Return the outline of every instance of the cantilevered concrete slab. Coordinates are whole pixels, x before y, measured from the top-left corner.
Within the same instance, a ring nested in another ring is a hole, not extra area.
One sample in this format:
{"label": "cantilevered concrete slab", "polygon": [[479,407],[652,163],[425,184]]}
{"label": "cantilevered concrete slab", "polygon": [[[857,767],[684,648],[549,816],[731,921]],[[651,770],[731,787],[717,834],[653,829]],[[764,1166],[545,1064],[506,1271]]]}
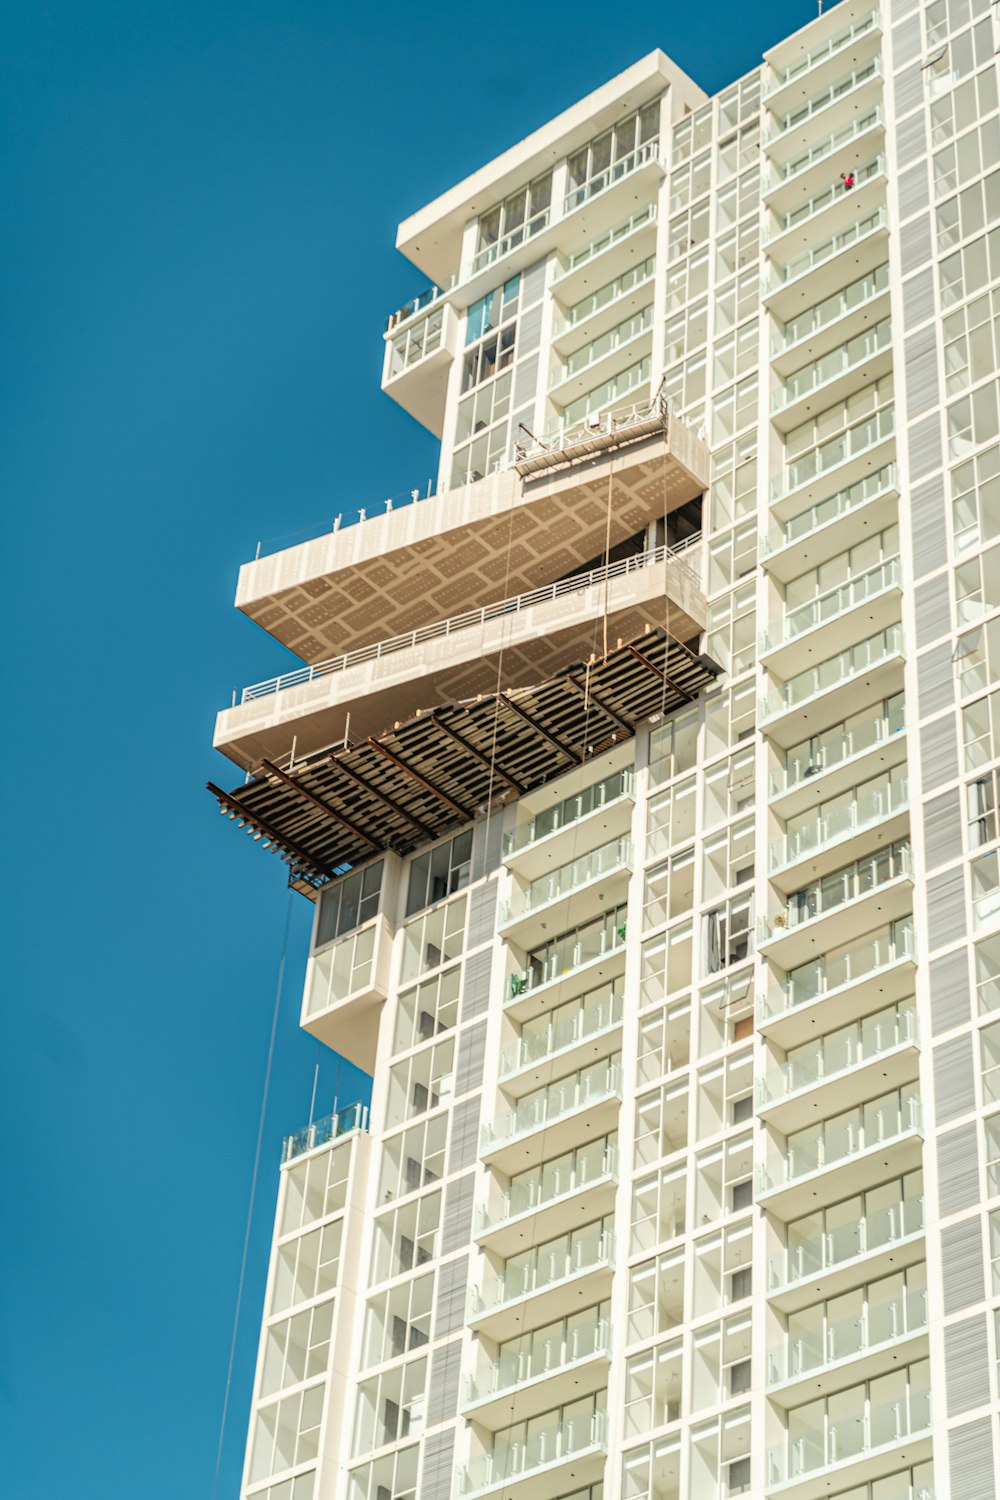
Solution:
{"label": "cantilevered concrete slab", "polygon": [[523,477],[513,468],[246,564],[240,569],[236,606],[310,665],[480,606],[483,600],[501,599],[548,584],[579,568],[581,559],[595,558],[705,491],[709,480],[709,450],[690,428],[672,415],[664,415],[654,433],[548,472]]}
{"label": "cantilevered concrete slab", "polygon": [[574,591],[565,585],[554,599],[515,601],[481,610],[480,617],[417,639],[386,642],[386,649],[358,651],[359,661],[341,658],[323,665],[307,681],[275,681],[249,690],[241,704],[218,714],[214,745],[243,769],[256,770],[263,761],[281,761],[291,753],[308,755],[325,746],[375,734],[433,704],[467,699],[502,688],[527,687],[553,674],[580,655],[581,642],[598,652],[622,639],[629,639],[655,628],[667,629],[675,639],[694,642],[705,626],[706,606],[700,587],[700,546],[696,544],[676,557],[663,548],[618,565],[615,576],[587,575]]}

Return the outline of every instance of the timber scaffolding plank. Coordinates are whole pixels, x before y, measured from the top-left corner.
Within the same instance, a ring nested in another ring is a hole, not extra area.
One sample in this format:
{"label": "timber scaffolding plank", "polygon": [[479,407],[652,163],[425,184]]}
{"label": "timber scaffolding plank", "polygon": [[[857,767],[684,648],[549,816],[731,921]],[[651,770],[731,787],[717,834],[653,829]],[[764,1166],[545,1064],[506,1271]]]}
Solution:
{"label": "timber scaffolding plank", "polygon": [[717,676],[720,668],[707,656],[699,656],[661,630],[651,630],[590,664],[574,663],[535,687],[509,690],[423,712],[375,738],[324,750],[284,768],[265,764],[252,780],[228,793],[208,783],[223,812],[279,853],[290,868],[289,884],[308,896],[350,867],[384,850],[404,855],[475,820],[500,798],[537,788],[633,733],[653,713],[669,713],[689,702]]}

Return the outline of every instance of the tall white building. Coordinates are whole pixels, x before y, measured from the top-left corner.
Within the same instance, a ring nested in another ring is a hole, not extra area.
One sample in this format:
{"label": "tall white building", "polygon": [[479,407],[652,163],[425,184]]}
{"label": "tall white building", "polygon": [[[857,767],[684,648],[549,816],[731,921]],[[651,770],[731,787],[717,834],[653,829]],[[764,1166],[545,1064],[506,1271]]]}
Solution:
{"label": "tall white building", "polygon": [[301,671],[251,688],[217,720],[216,745],[249,776],[217,797],[223,812],[277,852],[317,914],[301,1014],[304,1028],[374,1076],[370,1111],[346,1105],[286,1141],[242,1495],[259,1500],[995,1500],[1000,1338],[1000,136],[997,9],[982,0],[846,0],[767,52],[761,67],[711,98],[656,51],[402,223],[397,244],[432,284],[387,321],[383,388],[442,441],[439,479],[392,503],[370,495],[360,518],[242,567],[236,606],[302,657]]}

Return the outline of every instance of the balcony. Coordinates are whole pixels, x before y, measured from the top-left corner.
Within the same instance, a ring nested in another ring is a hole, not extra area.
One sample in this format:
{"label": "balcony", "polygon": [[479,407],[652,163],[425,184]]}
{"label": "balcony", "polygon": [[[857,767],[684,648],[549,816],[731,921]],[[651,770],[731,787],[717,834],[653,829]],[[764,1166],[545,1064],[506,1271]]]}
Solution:
{"label": "balcony", "polygon": [[865,1303],[861,1315],[825,1321],[814,1334],[794,1338],[768,1351],[766,1365],[768,1395],[778,1406],[791,1406],[804,1397],[811,1399],[830,1393],[836,1386],[858,1379],[870,1380],[892,1369],[898,1360],[921,1360],[927,1353],[927,1295],[925,1289],[914,1289],[882,1304]]}
{"label": "balcony", "polygon": [[869,1102],[799,1133],[787,1149],[758,1164],[757,1203],[785,1221],[835,1202],[841,1197],[871,1188],[886,1177],[914,1170],[921,1162],[923,1127],[919,1095],[915,1085]]}
{"label": "balcony", "polygon": [[451,363],[460,345],[458,316],[448,302],[432,299],[429,309],[421,316],[415,316],[397,331],[387,334],[381,388],[419,422],[437,437],[441,438]]}
{"label": "balcony", "polygon": [[565,303],[576,297],[599,276],[607,283],[622,275],[646,258],[655,247],[656,229],[656,204],[649,203],[610,229],[598,235],[583,249],[565,258],[561,263],[552,283],[552,288],[559,300]]}
{"label": "balcony", "polygon": [[508,1263],[500,1275],[470,1286],[466,1321],[481,1334],[500,1342],[519,1333],[528,1314],[536,1325],[570,1315],[582,1305],[599,1302],[610,1295],[614,1261],[614,1235],[612,1229],[599,1224],[563,1237],[554,1245],[540,1247],[519,1264]]}
{"label": "balcony", "polygon": [[384,916],[380,915],[364,927],[321,950],[309,960],[300,1025],[309,1033],[370,1075],[374,1069],[380,1013],[389,990],[392,947],[392,932]]}
{"label": "balcony", "polygon": [[853,281],[787,321],[780,332],[772,337],[770,347],[771,363],[778,375],[785,378],[801,366],[804,360],[817,358],[845,342],[870,323],[873,315],[888,308],[889,280],[888,265],[881,265],[871,272]]}
{"label": "balcony", "polygon": [[794,93],[807,85],[815,94],[827,80],[827,73],[832,68],[841,69],[843,54],[850,52],[852,61],[859,62],[858,53],[866,50],[877,51],[880,45],[881,27],[879,11],[874,10],[867,15],[827,39],[784,68],[772,66],[763,90],[763,102],[776,112],[787,105]]}
{"label": "balcony", "polygon": [[285,1137],[282,1152],[282,1165],[286,1164],[310,1152],[353,1133],[366,1130],[368,1125],[368,1108],[360,1102],[345,1107]]}
{"label": "balcony", "polygon": [[651,165],[658,168],[661,175],[663,169],[659,159],[660,144],[658,136],[654,136],[624,156],[595,173],[585,181],[574,185],[564,199],[562,212],[564,218],[608,191],[618,183],[632,176],[643,168]]}
{"label": "balcony", "polygon": [[558,1009],[543,1027],[535,1022],[535,1029],[525,1031],[519,1040],[500,1054],[499,1078],[505,1093],[517,1099],[552,1079],[553,1072],[609,1057],[619,1049],[623,1009],[623,996],[620,983],[614,982],[603,986]]}
{"label": "balcony", "polygon": [[919,1063],[916,1008],[909,1001],[891,1007],[843,1027],[799,1049],[783,1063],[757,1079],[757,1111],[770,1125],[786,1135],[805,1128],[816,1113],[833,1107],[855,1107],[873,1094],[889,1087],[899,1088],[915,1079]]}
{"label": "balcony", "polygon": [[793,676],[805,670],[817,650],[816,632],[823,631],[822,644],[828,650],[832,639],[847,645],[857,638],[869,636],[898,622],[902,589],[900,559],[892,557],[788,611],[782,619],[758,635],[758,658],[772,671],[783,677]]}
{"label": "balcony", "polygon": [[[901,626],[894,625],[793,677],[759,699],[758,724],[775,744],[786,749],[805,738],[817,721],[835,722],[847,716],[862,693],[862,702],[890,697],[902,687],[903,641]],[[822,711],[817,715],[818,701],[822,699]]]}
{"label": "balcony", "polygon": [[832,133],[846,128],[852,115],[870,109],[880,101],[882,85],[881,59],[876,55],[862,66],[817,91],[806,103],[775,119],[774,123],[764,131],[763,146],[769,159],[779,163],[787,162],[799,154],[806,141],[818,129],[828,128]]}
{"label": "balcony", "polygon": [[592,1143],[514,1179],[509,1188],[477,1206],[474,1225],[474,1238],[495,1253],[505,1257],[574,1229],[612,1211],[616,1192],[618,1160],[617,1147],[610,1137]]}
{"label": "balcony", "polygon": [[896,520],[899,494],[897,465],[890,463],[796,515],[783,526],[774,528],[760,539],[759,556],[764,567],[775,581],[785,584],[801,574],[804,566],[817,567],[850,548],[862,539],[886,528]]}
{"label": "balcony", "polygon": [[812,1304],[819,1295],[835,1296],[858,1285],[861,1279],[873,1280],[921,1261],[924,1257],[924,1208],[921,1196],[901,1200],[876,1212],[863,1214],[858,1220],[798,1241],[794,1246],[768,1258],[768,1300],[777,1310],[787,1314]]}
{"label": "balcony", "polygon": [[758,1027],[785,1051],[808,1041],[835,1023],[846,1025],[871,1011],[912,994],[915,957],[912,917],[908,916],[893,922],[846,951],[818,957],[787,973],[785,982],[758,999]]}
{"label": "balcony", "polygon": [[878,829],[880,844],[890,842],[901,835],[908,823],[909,789],[905,775],[888,782],[880,777],[875,787],[863,785],[857,788],[849,805],[838,807],[776,840],[769,848],[768,877],[776,887],[788,892],[801,880],[800,867],[808,860],[812,878],[819,879],[850,860],[862,857],[859,844],[876,842],[866,836]]}
{"label": "balcony", "polygon": [[858,334],[793,375],[772,394],[771,421],[780,432],[787,433],[806,419],[810,413],[836,404],[851,394],[858,385],[884,376],[892,368],[892,326],[888,318]]}
{"label": "balcony", "polygon": [[550,1330],[545,1337],[517,1336],[515,1349],[502,1349],[498,1358],[465,1379],[461,1405],[465,1415],[479,1424],[495,1430],[535,1416],[539,1409],[550,1410],[554,1404],[562,1405],[606,1388],[611,1354],[611,1325],[608,1316],[597,1316],[582,1322],[576,1313],[555,1330]]}
{"label": "balcony", "polygon": [[455,1470],[457,1494],[463,1500],[476,1500],[502,1490],[504,1500],[550,1500],[553,1495],[564,1493],[569,1488],[582,1488],[602,1478],[607,1450],[607,1413],[598,1407],[591,1414],[552,1422],[523,1440],[500,1444]]}
{"label": "balcony", "polygon": [[529,949],[544,939],[547,931],[558,931],[574,922],[586,922],[611,905],[624,900],[633,866],[632,840],[622,837],[602,846],[535,880],[510,902],[500,906],[498,929],[505,939]]}
{"label": "balcony", "polygon": [[551,347],[562,357],[571,356],[599,336],[607,333],[621,322],[624,311],[638,312],[644,297],[648,298],[655,281],[656,258],[652,255],[628,268],[595,292],[575,303],[561,316],[557,309]]}
{"label": "balcony", "polygon": [[[860,218],[877,208],[886,186],[886,165],[884,157],[878,156],[855,169],[853,187],[849,189],[839,179],[783,213],[773,213],[766,226],[761,244],[775,266],[783,264],[789,256],[794,242],[798,252],[807,247],[812,233],[822,233],[828,238],[845,231]],[[822,226],[816,227],[821,216]]]}
{"label": "balcony", "polygon": [[480,1134],[480,1157],[509,1176],[538,1164],[543,1158],[569,1150],[582,1135],[606,1134],[615,1128],[622,1095],[621,1061],[600,1060],[575,1074],[520,1100],[514,1109],[483,1125]]}
{"label": "balcony", "polygon": [[817,792],[824,798],[838,794],[856,782],[860,770],[874,764],[883,772],[906,761],[906,733],[902,705],[900,701],[890,712],[874,712],[870,718],[856,721],[848,730],[840,725],[824,733],[813,736],[787,754],[784,764],[771,771],[768,782],[768,797],[773,812],[787,819],[815,804]]}
{"label": "balcony", "polygon": [[626,933],[625,910],[623,906],[531,953],[525,974],[512,974],[509,979],[509,993],[505,1000],[505,1011],[514,1021],[526,1022],[601,983],[607,983],[620,977],[624,967]]}
{"label": "balcony", "polygon": [[873,415],[820,444],[788,465],[784,472],[772,479],[770,505],[771,513],[780,521],[787,521],[821,502],[834,492],[828,483],[832,479],[837,490],[847,489],[889,463],[894,458],[894,408],[886,405]]}
{"label": "balcony", "polygon": [[833,132],[783,163],[772,163],[765,173],[762,189],[763,202],[775,212],[783,212],[806,196],[810,196],[822,185],[829,181],[831,168],[837,163],[837,171],[859,166],[863,158],[879,145],[884,134],[884,121],[880,106],[876,105],[842,128]]}
{"label": "balcony", "polygon": [[549,384],[549,399],[560,409],[567,407],[597,384],[613,380],[646,353],[652,339],[653,309],[651,303],[569,356],[561,366],[551,372]]}
{"label": "balcony", "polygon": [[834,234],[820,244],[792,258],[780,267],[774,266],[762,283],[762,301],[783,322],[821,297],[829,286],[827,268],[832,270],[838,258],[848,251],[853,251],[851,270],[856,278],[874,270],[886,260],[886,241],[888,234],[888,219],[885,207],[881,206],[844,229]]}
{"label": "balcony", "polygon": [[841,868],[795,891],[783,909],[771,918],[758,919],[757,948],[786,971],[794,970],[821,952],[831,951],[849,940],[853,933],[871,930],[875,925],[902,918],[914,905],[908,837]]}
{"label": "balcony", "polygon": [[564,863],[573,852],[579,838],[599,829],[602,834],[621,837],[630,831],[634,802],[634,774],[631,767],[625,767],[544,809],[503,836],[503,862],[522,878],[533,882],[554,864]]}
{"label": "balcony", "polygon": [[[835,1486],[839,1489],[870,1482],[894,1471],[903,1462],[911,1466],[931,1456],[930,1394],[909,1390],[901,1400],[874,1406],[860,1394],[860,1412],[834,1421],[827,1419],[818,1431],[768,1450],[766,1488],[790,1500],[806,1500]],[[905,1444],[905,1453],[900,1452],[900,1444]]]}

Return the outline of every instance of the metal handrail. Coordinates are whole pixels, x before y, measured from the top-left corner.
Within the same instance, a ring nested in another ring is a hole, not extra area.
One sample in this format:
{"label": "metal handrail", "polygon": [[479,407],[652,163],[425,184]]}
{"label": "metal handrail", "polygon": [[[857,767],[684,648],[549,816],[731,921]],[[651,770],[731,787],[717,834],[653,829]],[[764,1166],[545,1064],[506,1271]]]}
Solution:
{"label": "metal handrail", "polygon": [[621,577],[668,561],[688,574],[695,587],[700,587],[698,576],[680,556],[702,539],[699,531],[673,547],[660,546],[649,552],[613,563],[450,618],[316,664],[243,688],[240,702],[244,704],[397,652],[477,626],[541,603],[584,591],[604,581]]}

